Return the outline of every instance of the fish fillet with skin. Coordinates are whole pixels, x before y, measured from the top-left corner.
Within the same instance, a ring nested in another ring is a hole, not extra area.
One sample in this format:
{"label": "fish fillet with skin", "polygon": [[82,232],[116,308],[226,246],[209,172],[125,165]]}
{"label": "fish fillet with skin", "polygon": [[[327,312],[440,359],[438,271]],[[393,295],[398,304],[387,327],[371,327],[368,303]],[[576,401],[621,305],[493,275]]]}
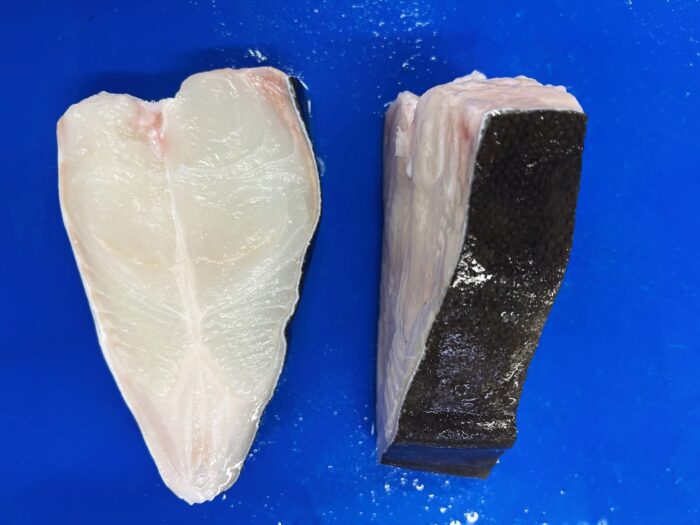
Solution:
{"label": "fish fillet with skin", "polygon": [[290,78],[273,68],[223,69],[194,75],[185,80],[175,97],[151,103],[126,95],[100,93],[70,107],[58,123],[60,201],[63,217],[92,311],[102,351],[125,400],[134,415],[163,480],[174,493],[191,504],[210,500],[235,482],[253,440],[262,413],[277,383],[286,351],[285,327],[296,305],[303,261],[319,217],[320,195],[316,163],[297,105]]}
{"label": "fish fillet with skin", "polygon": [[586,118],[577,100],[562,87],[546,85],[525,77],[489,79],[476,72],[447,84],[436,86],[419,97],[405,91],[393,102],[386,113],[384,152],[384,225],[377,375],[377,445],[380,462],[411,468],[474,477],[486,477],[502,452],[515,443],[515,415],[527,370],[565,272],[572,241]]}

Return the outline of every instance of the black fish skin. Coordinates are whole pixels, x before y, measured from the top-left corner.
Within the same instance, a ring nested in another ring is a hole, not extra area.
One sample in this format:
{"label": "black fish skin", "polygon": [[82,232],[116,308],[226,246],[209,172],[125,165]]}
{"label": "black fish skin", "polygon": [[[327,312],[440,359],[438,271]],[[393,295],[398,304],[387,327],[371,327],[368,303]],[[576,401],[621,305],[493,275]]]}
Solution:
{"label": "black fish skin", "polygon": [[512,446],[516,436],[516,412],[526,372],[565,272],[571,247],[587,116],[575,111],[537,110],[501,112],[488,116],[476,159],[469,203],[467,232],[457,268],[427,340],[425,353],[402,405],[396,437],[382,457],[382,463],[473,477],[486,477],[503,450]]}

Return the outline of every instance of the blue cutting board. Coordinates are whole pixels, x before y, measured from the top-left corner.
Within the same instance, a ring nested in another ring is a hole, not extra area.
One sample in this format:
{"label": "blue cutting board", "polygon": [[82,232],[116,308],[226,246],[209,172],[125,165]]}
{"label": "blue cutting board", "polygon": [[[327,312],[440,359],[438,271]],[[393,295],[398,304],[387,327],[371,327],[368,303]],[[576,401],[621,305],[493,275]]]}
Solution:
{"label": "blue cutting board", "polygon": [[[611,0],[606,2],[528,1],[515,2],[300,1],[94,1],[6,2],[0,20],[2,127],[0,193],[0,280],[0,523],[5,524],[334,524],[700,524],[700,269],[698,244],[700,228],[700,4],[696,1]],[[300,304],[291,326],[288,360],[239,482],[212,503],[190,507],[165,488],[101,356],[85,296],[59,214],[54,123],[69,105],[98,91],[127,92],[150,100],[171,96],[189,73],[225,66],[273,65],[301,77],[309,87],[312,140],[322,164],[323,213]],[[519,438],[485,482],[377,466],[372,435],[375,349],[381,234],[381,149],[384,106],[401,90],[421,91],[476,69],[490,76],[526,75],[570,88],[590,115],[572,261],[526,381],[519,413]]]}

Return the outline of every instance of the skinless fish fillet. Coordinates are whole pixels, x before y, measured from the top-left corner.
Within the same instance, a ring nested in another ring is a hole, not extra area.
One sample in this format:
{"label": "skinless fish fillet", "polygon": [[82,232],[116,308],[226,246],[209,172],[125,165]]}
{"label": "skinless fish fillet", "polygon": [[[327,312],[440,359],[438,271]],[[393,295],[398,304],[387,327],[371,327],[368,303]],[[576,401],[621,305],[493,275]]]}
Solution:
{"label": "skinless fish fillet", "polygon": [[167,486],[188,503],[208,501],[235,482],[282,369],[286,346],[284,330],[296,304],[303,260],[320,215],[320,192],[316,164],[289,77],[273,68],[224,69],[194,75],[186,79],[176,97],[151,103],[130,96],[101,93],[70,107],[58,123],[60,198],[63,217],[91,307],[102,351]]}
{"label": "skinless fish fillet", "polygon": [[571,245],[586,118],[577,100],[562,87],[546,86],[525,77],[488,79],[478,72],[431,89],[420,97],[402,92],[386,111],[384,157],[384,226],[377,376],[378,456],[383,463],[468,476],[485,477],[501,453],[515,441],[515,416],[525,374],[565,271]]}

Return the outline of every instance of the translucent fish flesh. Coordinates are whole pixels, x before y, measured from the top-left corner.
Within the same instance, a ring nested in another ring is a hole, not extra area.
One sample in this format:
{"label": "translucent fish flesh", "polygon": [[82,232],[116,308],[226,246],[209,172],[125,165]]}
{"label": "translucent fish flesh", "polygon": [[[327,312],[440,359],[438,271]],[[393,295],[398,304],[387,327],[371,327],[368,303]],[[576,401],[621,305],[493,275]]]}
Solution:
{"label": "translucent fish flesh", "polygon": [[526,77],[489,79],[478,72],[437,87],[420,96],[402,92],[386,113],[384,151],[384,228],[378,349],[377,398],[378,455],[382,462],[412,468],[485,478],[503,450],[514,444],[516,411],[525,375],[566,268],[572,239],[586,118],[577,100],[562,87],[544,86]]}
{"label": "translucent fish flesh", "polygon": [[298,110],[290,77],[272,68],[240,69],[224,69],[194,75],[186,79],[175,97],[152,103],[127,95],[100,93],[70,107],[58,123],[60,197],[62,214],[91,308],[103,354],[167,486],[188,503],[208,501],[235,483],[253,439],[262,413],[273,392],[283,364],[286,347],[284,329],[296,305],[304,256],[320,215],[319,179],[312,149]]}

